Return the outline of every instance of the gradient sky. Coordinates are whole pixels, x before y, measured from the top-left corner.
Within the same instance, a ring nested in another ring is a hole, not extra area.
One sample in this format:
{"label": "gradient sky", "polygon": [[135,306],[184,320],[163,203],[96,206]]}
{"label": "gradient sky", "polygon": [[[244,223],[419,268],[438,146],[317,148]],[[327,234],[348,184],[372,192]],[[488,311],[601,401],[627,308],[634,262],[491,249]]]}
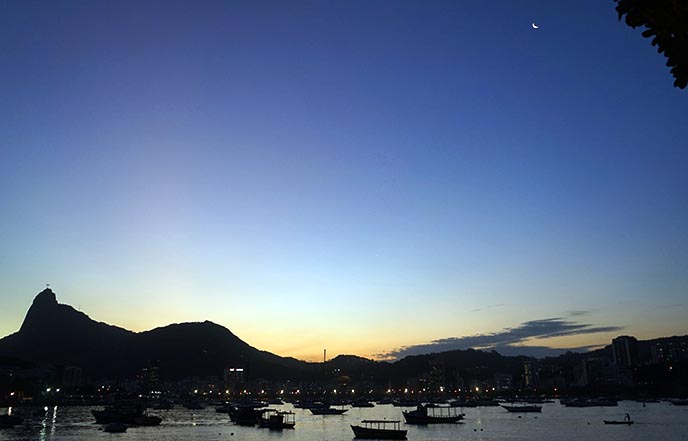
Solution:
{"label": "gradient sky", "polygon": [[158,2],[90,1],[2,1],[0,12],[0,336],[17,331],[34,295],[50,282],[60,301],[81,309],[95,319],[139,331],[175,322],[213,320],[257,348],[310,360],[341,353],[380,357],[485,343],[575,348],[605,344],[620,333],[646,338],[687,333],[688,237],[688,91],[676,89],[664,59],[639,33],[617,20],[613,1],[459,1]]}

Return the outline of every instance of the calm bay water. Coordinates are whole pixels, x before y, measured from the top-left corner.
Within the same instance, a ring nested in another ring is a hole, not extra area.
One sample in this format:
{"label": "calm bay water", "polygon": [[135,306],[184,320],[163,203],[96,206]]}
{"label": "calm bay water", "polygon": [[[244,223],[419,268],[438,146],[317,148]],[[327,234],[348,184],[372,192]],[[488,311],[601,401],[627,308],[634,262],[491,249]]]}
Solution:
{"label": "calm bay water", "polygon": [[[584,440],[589,441],[645,441],[649,440],[688,441],[688,407],[676,407],[665,402],[648,404],[644,408],[641,403],[622,401],[618,407],[566,408],[557,403],[545,404],[541,414],[511,414],[499,407],[463,409],[467,416],[463,424],[418,426],[401,424],[407,430],[409,441],[498,441],[505,440],[550,441]],[[226,440],[256,441],[260,440],[281,441],[349,441],[354,438],[349,424],[357,424],[363,419],[403,420],[400,408],[384,405],[373,408],[352,408],[342,416],[313,416],[308,410],[296,409],[288,404],[274,407],[294,411],[296,415],[296,429],[277,432],[257,428],[234,426],[226,414],[219,414],[211,407],[204,410],[193,411],[181,408],[153,412],[164,419],[159,427],[135,427],[122,434],[104,434],[94,422],[88,407],[51,407],[46,411],[37,408],[21,425],[11,429],[0,429],[0,441],[36,440],[41,441],[63,440],[68,441],[102,440],[187,441],[211,441]],[[603,424],[604,419],[622,419],[627,411],[635,422],[632,426],[612,426]],[[18,410],[24,414],[29,410],[25,408]]]}

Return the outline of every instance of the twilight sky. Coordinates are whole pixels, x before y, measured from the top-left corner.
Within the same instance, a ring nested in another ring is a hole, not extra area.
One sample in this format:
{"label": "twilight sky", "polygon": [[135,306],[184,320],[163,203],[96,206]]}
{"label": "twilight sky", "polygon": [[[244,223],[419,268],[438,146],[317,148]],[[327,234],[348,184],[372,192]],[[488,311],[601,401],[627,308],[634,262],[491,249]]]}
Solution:
{"label": "twilight sky", "polygon": [[514,346],[581,348],[607,343],[619,333],[645,338],[687,333],[688,297],[688,92],[675,88],[664,58],[639,33],[618,22],[612,1],[315,1],[297,2],[13,1],[0,2],[0,337],[17,330],[34,295],[50,282],[60,302],[74,305],[97,320],[139,331],[175,322],[211,320],[224,326],[255,347],[308,360],[343,353],[382,358],[470,346],[515,351]]}

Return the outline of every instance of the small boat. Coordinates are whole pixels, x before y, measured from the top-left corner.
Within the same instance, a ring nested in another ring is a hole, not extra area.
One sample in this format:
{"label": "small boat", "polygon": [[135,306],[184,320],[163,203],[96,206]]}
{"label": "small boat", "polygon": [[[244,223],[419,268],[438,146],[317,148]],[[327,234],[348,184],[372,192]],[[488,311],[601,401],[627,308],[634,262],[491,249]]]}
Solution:
{"label": "small boat", "polygon": [[280,411],[279,414],[283,416],[283,422],[282,424],[283,428],[290,429],[294,429],[295,425],[295,413],[290,411]]}
{"label": "small boat", "polygon": [[471,399],[467,400],[460,399],[454,400],[449,402],[450,407],[466,407],[470,408],[481,407],[494,407],[499,406],[499,402],[497,400],[481,399],[483,400]]}
{"label": "small boat", "polygon": [[162,418],[154,415],[140,415],[135,417],[134,416],[133,425],[140,426],[154,426],[158,425],[162,422]]}
{"label": "small boat", "polygon": [[144,405],[140,402],[121,402],[111,406],[107,406],[102,410],[98,410],[92,409],[91,412],[95,419],[97,424],[121,423],[131,425],[152,426],[159,425],[163,419],[159,417],[147,414]]}
{"label": "small boat", "polygon": [[500,405],[509,412],[516,413],[528,413],[541,412],[543,406],[531,405]]}
{"label": "small boat", "polygon": [[668,402],[675,406],[684,406],[688,405],[688,399],[669,399]]}
{"label": "small boat", "polygon": [[189,410],[201,410],[205,409],[205,407],[201,402],[197,401],[190,401],[192,402],[187,402],[183,403],[183,407]]}
{"label": "small boat", "polygon": [[161,401],[153,405],[153,409],[158,410],[170,410],[174,408],[174,404],[172,402],[168,401]]}
{"label": "small boat", "polygon": [[103,426],[103,431],[109,433],[125,433],[128,427],[126,424],[116,422],[112,422],[107,424]]}
{"label": "small boat", "polygon": [[363,408],[368,408],[375,407],[375,404],[366,400],[362,399],[358,399],[360,400],[357,400],[352,403],[352,407]]}
{"label": "small boat", "polygon": [[633,424],[633,422],[630,417],[630,413],[626,413],[623,420],[603,420],[604,424],[609,425],[629,425]]}
{"label": "small boat", "polygon": [[618,406],[618,401],[614,399],[596,398],[594,399],[580,399],[564,400],[560,400],[560,404],[564,405],[566,407],[609,407]]}
{"label": "small boat", "polygon": [[313,407],[309,409],[313,415],[339,415],[343,414],[349,410],[344,408],[324,407]]}
{"label": "small boat", "polygon": [[428,406],[418,405],[416,409],[412,411],[403,411],[402,413],[407,424],[419,424],[423,425],[427,424],[448,423],[456,423],[463,419],[464,415],[465,414],[457,412],[457,408],[448,407],[446,406],[429,408]]}
{"label": "small boat", "polygon": [[526,398],[522,401],[529,404],[547,404],[554,403],[554,401],[549,399],[541,398]]}
{"label": "small boat", "polygon": [[415,407],[419,405],[420,403],[416,400],[401,399],[397,399],[392,401],[393,406],[396,407]]}
{"label": "small boat", "polygon": [[244,405],[235,407],[229,413],[230,420],[236,424],[242,426],[254,426],[257,424],[261,414],[261,411],[256,409],[251,405]]}
{"label": "small boat", "polygon": [[262,409],[259,417],[258,418],[258,423],[259,427],[274,430],[293,429],[295,425],[295,414],[288,411],[282,412],[275,409]]}
{"label": "small boat", "polygon": [[312,401],[304,400],[306,401],[298,401],[292,404],[296,408],[305,409],[309,409],[315,407],[322,407],[322,405]]}
{"label": "small boat", "polygon": [[217,413],[228,413],[234,410],[234,406],[233,406],[230,404],[222,404],[224,405],[217,406],[215,409]]}
{"label": "small boat", "polygon": [[363,420],[360,425],[350,425],[355,435],[355,438],[370,439],[392,439],[403,440],[407,438],[407,430],[400,429],[400,421],[378,420]]}

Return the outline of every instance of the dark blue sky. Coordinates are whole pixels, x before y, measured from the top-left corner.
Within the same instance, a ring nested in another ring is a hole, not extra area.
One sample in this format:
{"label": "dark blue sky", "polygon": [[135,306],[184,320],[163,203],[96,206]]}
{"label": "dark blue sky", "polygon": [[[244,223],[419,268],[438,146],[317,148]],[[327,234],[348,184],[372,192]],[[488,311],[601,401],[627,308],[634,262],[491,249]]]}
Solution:
{"label": "dark blue sky", "polygon": [[[613,1],[545,1],[151,2],[4,2],[0,4],[0,235],[0,295],[7,306],[0,314],[0,335],[16,331],[33,294],[50,281],[63,301],[79,306],[98,319],[137,330],[177,321],[214,319],[258,347],[303,358],[317,358],[325,346],[334,353],[380,354],[398,348],[502,332],[538,320],[558,320],[572,310],[586,311],[584,329],[603,330],[553,338],[534,336],[521,344],[578,347],[608,342],[619,328],[643,338],[685,332],[688,267],[688,102],[686,92],[675,88],[663,57],[639,33],[617,20]],[[295,336],[290,342],[274,342],[275,331]],[[332,327],[322,330],[323,316]]]}

